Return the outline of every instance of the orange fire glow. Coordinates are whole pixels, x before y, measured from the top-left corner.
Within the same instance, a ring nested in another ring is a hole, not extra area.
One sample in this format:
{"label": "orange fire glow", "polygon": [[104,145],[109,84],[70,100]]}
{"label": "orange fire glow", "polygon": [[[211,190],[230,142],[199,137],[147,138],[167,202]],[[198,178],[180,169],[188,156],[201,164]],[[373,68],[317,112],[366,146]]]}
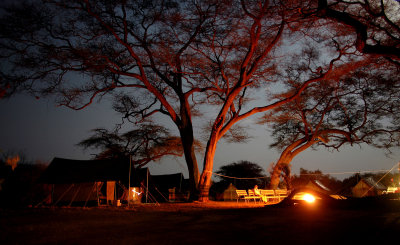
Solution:
{"label": "orange fire glow", "polygon": [[315,201],[315,197],[313,195],[306,193],[308,194],[304,194],[303,199],[304,200],[309,203],[313,203]]}

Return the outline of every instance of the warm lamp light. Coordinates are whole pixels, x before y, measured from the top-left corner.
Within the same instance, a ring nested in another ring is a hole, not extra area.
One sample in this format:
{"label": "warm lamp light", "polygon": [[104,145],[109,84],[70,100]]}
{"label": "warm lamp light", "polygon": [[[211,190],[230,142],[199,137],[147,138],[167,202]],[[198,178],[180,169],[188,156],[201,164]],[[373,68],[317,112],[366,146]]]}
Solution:
{"label": "warm lamp light", "polygon": [[304,200],[309,203],[313,203],[315,201],[315,197],[312,195],[307,193],[307,195],[306,193],[303,197],[303,201]]}
{"label": "warm lamp light", "polygon": [[137,192],[134,187],[132,190],[132,192],[137,195],[138,195],[138,196],[142,194],[141,192]]}

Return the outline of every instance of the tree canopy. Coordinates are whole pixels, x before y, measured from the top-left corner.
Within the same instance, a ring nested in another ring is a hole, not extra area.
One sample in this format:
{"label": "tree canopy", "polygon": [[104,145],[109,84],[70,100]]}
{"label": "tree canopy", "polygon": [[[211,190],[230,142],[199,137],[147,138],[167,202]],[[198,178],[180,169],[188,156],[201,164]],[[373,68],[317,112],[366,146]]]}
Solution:
{"label": "tree canopy", "polygon": [[306,8],[300,10],[304,16],[328,19],[348,27],[355,33],[356,39],[354,44],[357,50],[362,53],[375,55],[384,57],[397,65],[400,65],[400,18],[398,14],[400,7],[397,1],[378,1],[370,0],[356,1],[336,0],[332,1],[324,0],[318,0],[318,5]]}
{"label": "tree canopy", "polygon": [[257,163],[253,163],[248,161],[242,160],[243,161],[234,162],[220,167],[220,169],[216,171],[216,177],[220,180],[214,182],[211,188],[211,192],[222,193],[231,183],[238,189],[242,189],[246,190],[249,189],[253,189],[256,184],[261,188],[265,187],[268,177],[266,177],[263,170]]}

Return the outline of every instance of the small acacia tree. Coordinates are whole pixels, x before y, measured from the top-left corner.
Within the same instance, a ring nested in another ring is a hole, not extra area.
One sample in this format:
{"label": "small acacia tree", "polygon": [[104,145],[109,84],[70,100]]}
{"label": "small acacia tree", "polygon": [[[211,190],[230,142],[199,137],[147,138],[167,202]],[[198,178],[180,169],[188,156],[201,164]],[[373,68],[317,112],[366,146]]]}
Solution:
{"label": "small acacia tree", "polygon": [[256,185],[262,186],[265,175],[262,168],[258,164],[247,161],[241,161],[222,166],[216,173],[219,174],[219,179],[224,183],[231,183],[235,180],[235,186],[239,189],[252,189]]}
{"label": "small acacia tree", "polygon": [[183,156],[183,148],[179,137],[170,136],[166,128],[159,126],[147,124],[143,124],[137,129],[120,134],[115,131],[111,132],[108,130],[101,128],[93,129],[93,135],[88,138],[81,141],[78,145],[86,148],[97,148],[102,151],[96,156],[96,159],[127,159],[131,158],[133,165],[139,168],[144,166],[152,161],[159,161],[162,157],[169,156]]}
{"label": "small acacia tree", "polygon": [[211,195],[222,193],[228,188],[231,183],[234,187],[238,189],[253,189],[256,184],[260,188],[264,188],[267,178],[263,172],[263,170],[258,164],[247,161],[241,160],[243,161],[234,162],[220,167],[220,169],[216,171],[216,176],[219,181],[214,181],[210,189]]}
{"label": "small acacia tree", "polygon": [[399,103],[400,93],[400,83],[395,74],[399,74],[399,70],[396,66],[387,64],[384,71],[377,72],[372,66],[383,66],[382,62],[361,68],[342,77],[339,82],[329,80],[312,87],[301,97],[271,112],[261,121],[270,124],[272,128],[272,134],[275,140],[271,147],[283,150],[271,173],[271,188],[277,187],[281,173],[284,172],[285,181],[290,189],[290,164],[294,157],[309,148],[322,146],[337,150],[345,144],[365,144],[389,150],[400,145],[400,129],[399,124],[400,116],[400,107]]}

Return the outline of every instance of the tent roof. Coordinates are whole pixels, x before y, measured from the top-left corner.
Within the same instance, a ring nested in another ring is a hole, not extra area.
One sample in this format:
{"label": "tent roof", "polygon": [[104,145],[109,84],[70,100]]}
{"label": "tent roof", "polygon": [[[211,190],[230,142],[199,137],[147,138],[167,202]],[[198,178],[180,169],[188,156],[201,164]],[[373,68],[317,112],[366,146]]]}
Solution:
{"label": "tent roof", "polygon": [[228,187],[223,191],[225,192],[229,192],[237,190],[237,189],[231,182]]}
{"label": "tent roof", "polygon": [[360,181],[363,181],[371,187],[372,187],[378,190],[385,190],[388,188],[381,183],[380,182],[376,182],[372,177],[366,177],[368,178],[364,178]]}
{"label": "tent roof", "polygon": [[331,190],[320,182],[319,180],[314,180],[313,182],[319,187],[325,191],[330,192]]}
{"label": "tent roof", "polygon": [[325,193],[327,194],[331,192],[331,190],[320,182],[319,180],[309,180],[309,181],[305,186],[305,187],[313,189],[320,192]]}
{"label": "tent roof", "polygon": [[74,160],[70,159],[54,158],[41,177],[40,182],[53,184],[66,183],[78,183],[100,181],[116,181],[126,179],[128,179],[129,167],[129,162],[125,162],[113,160]]}

